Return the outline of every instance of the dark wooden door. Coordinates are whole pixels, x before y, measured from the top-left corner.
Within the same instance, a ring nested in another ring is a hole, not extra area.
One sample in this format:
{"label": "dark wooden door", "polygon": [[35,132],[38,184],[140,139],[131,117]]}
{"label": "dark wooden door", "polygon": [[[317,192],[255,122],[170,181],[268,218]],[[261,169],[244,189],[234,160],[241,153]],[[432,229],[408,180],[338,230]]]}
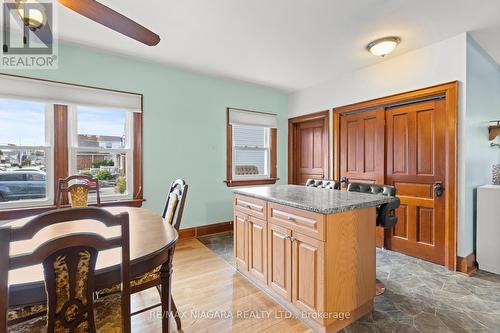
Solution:
{"label": "dark wooden door", "polygon": [[446,152],[445,145],[446,126],[445,111],[445,100],[439,99],[391,108],[386,111],[387,160],[386,183],[397,187],[397,194],[401,201],[401,206],[397,211],[398,223],[390,232],[387,239],[387,248],[441,264],[445,264],[445,194],[439,195],[434,187],[445,183]]}
{"label": "dark wooden door", "polygon": [[377,183],[384,184],[385,165],[384,110],[381,108],[376,110],[342,115],[340,120],[341,124],[340,143],[340,173],[341,179],[346,176],[349,182]]}
{"label": "dark wooden door", "polygon": [[327,150],[328,144],[328,130],[323,119],[316,119],[295,124],[295,156],[294,161],[295,165],[294,169],[296,173],[294,179],[294,184],[304,185],[309,178],[325,178],[328,173],[328,154]]}
{"label": "dark wooden door", "polygon": [[[341,180],[345,179],[349,182],[357,182],[383,184],[385,180],[385,108],[379,108],[371,111],[359,112],[343,115],[341,116],[340,151],[340,162]],[[376,245],[379,247],[385,247],[385,230],[377,226],[376,235]],[[347,186],[346,182],[343,186]]]}

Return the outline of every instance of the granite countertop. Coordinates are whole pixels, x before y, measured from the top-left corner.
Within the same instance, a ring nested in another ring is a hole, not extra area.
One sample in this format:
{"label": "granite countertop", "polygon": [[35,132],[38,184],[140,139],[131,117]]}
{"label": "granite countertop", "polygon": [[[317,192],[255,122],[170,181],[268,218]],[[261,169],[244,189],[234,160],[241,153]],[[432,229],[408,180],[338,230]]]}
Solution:
{"label": "granite countertop", "polygon": [[309,187],[294,185],[275,185],[271,186],[265,186],[235,189],[233,191],[234,193],[257,198],[305,210],[328,215],[355,209],[376,206],[390,202],[395,199],[386,196],[361,193]]}

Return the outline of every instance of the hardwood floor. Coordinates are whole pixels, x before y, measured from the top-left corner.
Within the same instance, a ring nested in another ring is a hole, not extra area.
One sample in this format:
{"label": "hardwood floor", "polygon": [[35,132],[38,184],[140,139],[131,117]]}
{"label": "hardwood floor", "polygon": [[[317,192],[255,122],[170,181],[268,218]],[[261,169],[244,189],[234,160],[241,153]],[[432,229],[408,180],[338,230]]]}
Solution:
{"label": "hardwood floor", "polygon": [[[180,240],[177,246],[174,261],[173,294],[181,316],[183,332],[310,332],[314,332],[298,320],[288,316],[284,309],[264,293],[256,288],[242,276],[229,264],[196,239]],[[146,312],[132,318],[132,332],[159,332],[161,328],[160,316],[161,312],[160,307]],[[132,296],[132,311],[159,302],[159,296],[154,288]]]}

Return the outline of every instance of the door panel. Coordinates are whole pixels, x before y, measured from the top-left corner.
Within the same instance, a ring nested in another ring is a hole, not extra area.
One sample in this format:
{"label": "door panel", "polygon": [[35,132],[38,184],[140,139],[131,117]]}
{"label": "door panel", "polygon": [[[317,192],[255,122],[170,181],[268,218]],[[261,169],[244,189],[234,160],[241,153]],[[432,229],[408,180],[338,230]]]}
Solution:
{"label": "door panel", "polygon": [[401,207],[397,210],[398,224],[390,231],[387,247],[393,250],[435,262],[444,265],[444,228],[445,196],[438,197],[434,194],[433,185],[437,182],[444,182],[445,154],[445,133],[444,100],[432,100],[388,109],[386,113],[387,127],[387,162],[386,183],[395,186],[397,190],[397,194],[401,201]]}
{"label": "door panel", "polygon": [[268,287],[285,299],[291,302],[291,290],[292,286],[291,275],[291,266],[292,262],[291,255],[291,243],[290,239],[291,235],[291,231],[283,227],[268,223]]}
{"label": "door panel", "polygon": [[306,236],[299,233],[293,233],[292,256],[292,297],[294,305],[301,310],[309,312],[323,311],[324,305],[324,301],[322,297],[323,293],[323,279],[324,243],[315,239]]}
{"label": "door panel", "polygon": [[235,262],[239,270],[243,271],[247,271],[248,269],[246,236],[247,232],[247,223],[248,215],[245,214],[235,209],[234,214],[234,252]]}
{"label": "door panel", "polygon": [[341,177],[347,177],[350,182],[354,182],[377,183],[382,184],[384,181],[384,162],[385,158],[384,151],[384,109],[378,109],[376,110],[344,115],[341,118],[340,149],[340,167]]}
{"label": "door panel", "polygon": [[294,154],[295,172],[294,179],[296,184],[304,185],[308,178],[324,178],[328,173],[328,154],[327,150],[328,144],[328,129],[326,128],[324,119],[316,119],[295,124],[294,127],[296,139],[295,150]]}
{"label": "door panel", "polygon": [[[348,182],[355,182],[383,184],[385,180],[385,131],[384,124],[385,110],[381,108],[376,110],[344,115],[341,117],[340,142],[340,178],[347,177]],[[376,229],[376,244],[379,248],[384,246],[384,231],[381,227]]]}
{"label": "door panel", "polygon": [[267,222],[253,217],[249,217],[248,222],[248,262],[249,272],[252,276],[266,284],[267,284]]}

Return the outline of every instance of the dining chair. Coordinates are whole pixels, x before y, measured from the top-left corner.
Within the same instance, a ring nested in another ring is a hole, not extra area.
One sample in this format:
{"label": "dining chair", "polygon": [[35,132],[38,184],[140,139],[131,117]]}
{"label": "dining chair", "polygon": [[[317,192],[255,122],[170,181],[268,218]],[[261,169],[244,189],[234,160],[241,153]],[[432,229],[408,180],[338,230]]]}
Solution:
{"label": "dining chair", "polygon": [[[181,179],[177,179],[171,183],[167,196],[162,215],[164,222],[171,224],[179,233],[188,187],[185,181]],[[155,287],[160,295],[161,302],[147,307],[134,312],[131,316],[139,314],[157,307],[167,302],[166,295],[161,292],[161,287],[160,272],[161,266],[159,266],[154,269],[136,278],[131,281],[131,293],[135,293]],[[171,300],[172,308],[172,313],[175,319],[177,328],[179,331],[181,328],[181,323],[176,304],[172,296]],[[98,295],[108,295],[117,292],[119,286],[115,286],[113,287],[104,289],[98,292]]]}
{"label": "dining chair", "polygon": [[[89,176],[81,175],[73,175],[63,179],[58,179],[58,186],[56,196],[56,207],[60,208],[66,195],[68,195],[72,207],[84,207],[88,206],[88,198],[90,191],[96,191],[96,202],[97,206],[100,206],[100,196],[99,181]],[[70,184],[73,180],[75,183],[71,185]]]}
{"label": "dining chair", "polygon": [[[28,221],[25,225],[15,228],[0,228],[0,267],[5,268],[0,271],[0,332],[20,333],[71,332],[130,332],[130,285],[123,281],[130,281],[129,218],[127,213],[114,215],[107,211],[96,207],[85,207],[83,208],[70,208],[51,211],[40,215]],[[46,315],[11,325],[8,323],[7,312],[9,292],[8,281],[9,270],[43,264],[45,286],[47,296]],[[107,227],[121,226],[121,233],[115,237],[105,238],[98,234],[90,232],[72,233],[65,236],[46,240],[31,252],[10,254],[13,243],[32,239],[37,233],[48,227],[64,222],[85,223],[89,220],[97,220]],[[98,252],[121,247],[121,293],[94,300],[94,289],[95,269]]]}
{"label": "dining chair", "polygon": [[[348,184],[347,191],[350,192],[355,192],[371,194],[383,195],[391,197],[394,197],[394,200],[388,203],[376,207],[376,225],[385,229],[389,229],[395,226],[398,220],[395,211],[400,205],[400,199],[396,197],[396,189],[394,186],[373,184],[369,184],[354,182]],[[376,292],[377,296],[383,294],[385,291],[385,286],[382,281],[376,279]]]}
{"label": "dining chair", "polygon": [[312,187],[330,189],[340,190],[340,182],[337,180],[317,179],[308,179],[305,184],[306,187]]}

